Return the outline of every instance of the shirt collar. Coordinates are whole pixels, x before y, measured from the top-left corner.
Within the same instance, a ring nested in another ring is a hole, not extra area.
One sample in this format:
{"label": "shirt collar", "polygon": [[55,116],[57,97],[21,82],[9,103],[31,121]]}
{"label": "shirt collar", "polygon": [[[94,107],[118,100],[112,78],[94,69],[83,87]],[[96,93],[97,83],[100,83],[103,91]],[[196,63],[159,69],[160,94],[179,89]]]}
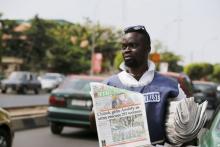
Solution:
{"label": "shirt collar", "polygon": [[127,68],[125,64],[124,65],[124,61],[120,66],[120,69],[123,71],[118,74],[118,75],[121,82],[125,85],[131,87],[129,86],[137,87],[147,85],[153,80],[154,76],[155,69],[155,65],[152,61],[148,60],[148,70],[146,71],[145,72],[139,80],[140,81],[138,81],[126,71]]}

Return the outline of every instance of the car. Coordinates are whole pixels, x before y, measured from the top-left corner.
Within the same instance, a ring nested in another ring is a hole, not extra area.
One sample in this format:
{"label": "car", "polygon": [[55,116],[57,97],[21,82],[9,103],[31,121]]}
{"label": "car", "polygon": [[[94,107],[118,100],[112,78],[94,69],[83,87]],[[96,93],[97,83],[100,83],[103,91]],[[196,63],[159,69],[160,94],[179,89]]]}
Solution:
{"label": "car", "polygon": [[2,93],[7,93],[9,89],[18,93],[25,93],[29,90],[33,90],[35,94],[38,94],[41,89],[41,84],[37,79],[37,75],[31,72],[25,71],[15,71],[11,73],[8,78],[1,81],[1,89]]}
{"label": "car", "polygon": [[219,105],[214,113],[212,118],[209,122],[209,123],[203,132],[200,138],[199,139],[199,146],[202,147],[220,147],[220,105]]}
{"label": "car", "polygon": [[182,88],[185,93],[187,97],[192,97],[193,95],[193,87],[191,79],[185,74],[183,73],[172,72],[168,71],[170,72],[161,72],[159,73],[167,77],[171,78],[175,80],[179,83],[181,88]]}
{"label": "car", "polygon": [[11,147],[13,142],[14,135],[14,131],[12,125],[11,119],[9,113],[5,110],[2,108],[0,108],[0,147]]}
{"label": "car", "polygon": [[208,81],[193,81],[194,94],[195,100],[196,102],[200,103],[206,100],[208,101],[208,109],[216,109],[219,104],[220,104],[220,100],[218,99],[217,92],[217,87],[218,85],[216,83]]}
{"label": "car", "polygon": [[44,90],[45,90],[49,92],[54,89],[58,87],[60,83],[62,83],[65,77],[63,74],[57,73],[47,73],[43,75],[39,77],[38,76],[38,80],[39,80],[41,84],[41,88]]}
{"label": "car", "polygon": [[58,88],[53,90],[50,95],[49,100],[49,104],[48,111],[47,115],[50,126],[50,129],[53,134],[61,134],[62,131],[64,126],[68,126],[79,127],[89,128],[90,126],[89,115],[92,109],[92,99],[90,95],[90,87],[89,83],[92,82],[101,82],[105,79],[103,77],[89,76],[84,76],[70,75],[66,77],[64,81]]}
{"label": "car", "polygon": [[4,74],[0,73],[0,81],[4,79],[5,78]]}

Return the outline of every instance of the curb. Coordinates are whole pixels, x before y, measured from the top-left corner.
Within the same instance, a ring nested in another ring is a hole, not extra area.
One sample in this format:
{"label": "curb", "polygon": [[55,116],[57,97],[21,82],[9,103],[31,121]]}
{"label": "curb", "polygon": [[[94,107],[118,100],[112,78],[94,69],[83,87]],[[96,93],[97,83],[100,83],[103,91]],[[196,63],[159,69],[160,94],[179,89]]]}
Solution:
{"label": "curb", "polygon": [[31,129],[41,127],[48,126],[49,124],[47,120],[47,115],[45,114],[41,115],[34,116],[24,117],[12,118],[12,126],[15,132],[16,131],[28,129]]}

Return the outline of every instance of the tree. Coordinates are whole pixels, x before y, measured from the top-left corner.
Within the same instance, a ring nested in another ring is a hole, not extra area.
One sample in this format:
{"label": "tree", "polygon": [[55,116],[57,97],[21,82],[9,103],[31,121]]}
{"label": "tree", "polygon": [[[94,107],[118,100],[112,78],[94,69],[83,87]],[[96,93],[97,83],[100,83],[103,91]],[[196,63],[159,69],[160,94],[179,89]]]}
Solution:
{"label": "tree", "polygon": [[163,52],[159,55],[161,56],[160,58],[160,62],[167,62],[169,66],[168,67],[168,71],[178,72],[182,72],[183,68],[182,66],[178,65],[178,62],[182,60],[180,56],[174,54],[174,53],[167,51]]}
{"label": "tree", "polygon": [[29,65],[26,68],[37,71],[42,69],[46,69],[47,68],[46,55],[46,51],[51,48],[54,42],[54,41],[53,37],[49,35],[48,30],[53,26],[49,22],[42,19],[41,19],[36,15],[31,21],[31,27],[26,33],[28,40],[28,46],[26,49],[26,56],[24,57],[25,59],[26,65]]}
{"label": "tree", "polygon": [[121,51],[117,51],[119,52],[116,52],[116,55],[114,59],[114,67],[115,69],[119,69],[120,64],[123,62],[123,59]]}
{"label": "tree", "polygon": [[208,63],[193,63],[191,64],[190,64],[184,67],[184,72],[193,80],[199,80],[203,79],[206,80],[210,79],[209,75],[211,75],[213,71],[213,65],[212,65]]}
{"label": "tree", "polygon": [[85,72],[89,70],[90,62],[89,63],[90,54],[87,48],[89,47],[82,48],[80,47],[81,41],[80,37],[83,37],[83,33],[82,32],[86,33],[86,30],[82,30],[81,26],[78,24],[57,24],[57,22],[51,30],[50,29],[50,34],[55,37],[54,38],[56,43],[47,52],[47,58],[49,66],[50,69],[56,71],[63,73],[80,73]]}
{"label": "tree", "polygon": [[212,76],[212,80],[219,83],[220,81],[220,64],[215,64],[213,68],[214,68],[213,71]]}
{"label": "tree", "polygon": [[107,27],[103,27],[99,24],[93,24],[89,22],[86,23],[86,28],[87,28],[89,33],[87,34],[89,35],[90,49],[94,48],[94,52],[98,52],[102,53],[103,57],[103,63],[102,65],[105,71],[111,71],[114,64],[114,60],[113,60],[116,54],[116,53],[120,48],[119,40],[121,33],[121,31],[116,30],[112,28]]}

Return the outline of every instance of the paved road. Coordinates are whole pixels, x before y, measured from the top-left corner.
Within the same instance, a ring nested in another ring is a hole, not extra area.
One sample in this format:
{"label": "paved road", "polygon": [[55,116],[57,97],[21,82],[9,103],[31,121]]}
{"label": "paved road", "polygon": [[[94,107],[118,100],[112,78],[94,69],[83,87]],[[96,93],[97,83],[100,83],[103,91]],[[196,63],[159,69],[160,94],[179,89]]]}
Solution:
{"label": "paved road", "polygon": [[18,95],[14,93],[5,94],[1,94],[0,92],[0,107],[5,107],[3,108],[10,107],[18,107],[25,106],[42,105],[46,105],[48,104],[48,100],[49,94],[41,93],[43,94],[34,95],[36,94],[29,93],[25,95]]}
{"label": "paved road", "polygon": [[61,136],[54,135],[50,133],[50,131],[49,127],[43,127],[45,128],[41,128],[23,131],[19,131],[15,133],[15,135],[13,147],[98,147],[98,142],[97,135],[89,131],[82,129],[65,127]]}

